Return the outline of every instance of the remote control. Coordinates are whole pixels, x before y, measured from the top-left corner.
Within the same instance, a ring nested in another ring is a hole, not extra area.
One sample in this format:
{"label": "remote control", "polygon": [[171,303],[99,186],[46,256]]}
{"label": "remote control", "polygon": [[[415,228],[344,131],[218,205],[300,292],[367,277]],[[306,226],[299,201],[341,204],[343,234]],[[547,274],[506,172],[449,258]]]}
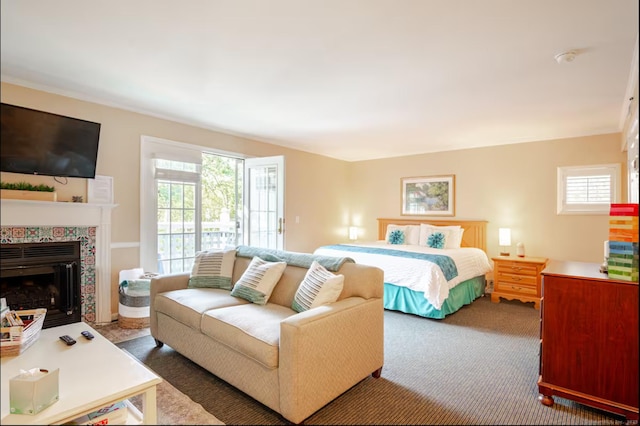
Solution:
{"label": "remote control", "polygon": [[88,340],[92,340],[94,338],[93,334],[92,334],[88,331],[82,331],[81,334]]}
{"label": "remote control", "polygon": [[68,335],[64,335],[59,337],[63,342],[65,342],[67,346],[70,346],[76,343],[76,340],[75,340]]}

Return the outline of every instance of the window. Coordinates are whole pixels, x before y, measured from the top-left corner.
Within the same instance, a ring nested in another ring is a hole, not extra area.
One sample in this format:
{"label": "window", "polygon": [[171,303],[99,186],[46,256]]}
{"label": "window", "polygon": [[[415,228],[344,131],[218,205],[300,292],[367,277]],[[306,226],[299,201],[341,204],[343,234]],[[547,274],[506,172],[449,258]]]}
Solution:
{"label": "window", "polygon": [[158,271],[166,273],[183,272],[191,269],[195,256],[196,250],[200,245],[197,232],[199,221],[197,220],[200,201],[200,164],[161,159],[155,158],[155,164],[157,232]]}
{"label": "window", "polygon": [[620,164],[606,164],[605,165],[558,167],[557,172],[557,214],[609,214],[610,204],[620,202]]}

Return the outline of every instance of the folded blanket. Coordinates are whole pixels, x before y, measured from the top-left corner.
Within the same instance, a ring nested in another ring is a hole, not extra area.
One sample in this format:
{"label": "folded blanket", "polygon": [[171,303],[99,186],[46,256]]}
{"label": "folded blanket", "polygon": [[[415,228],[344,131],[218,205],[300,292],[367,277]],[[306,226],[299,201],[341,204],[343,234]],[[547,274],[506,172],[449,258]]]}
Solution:
{"label": "folded blanket", "polygon": [[236,247],[238,257],[252,258],[256,256],[264,260],[272,262],[278,261],[283,261],[290,265],[307,268],[309,268],[314,260],[330,271],[337,271],[345,262],[354,263],[356,262],[348,257],[336,257],[286,251],[245,246],[241,246]]}
{"label": "folded blanket", "polygon": [[148,296],[150,293],[150,279],[128,279],[121,282],[119,286],[119,292],[131,296]]}

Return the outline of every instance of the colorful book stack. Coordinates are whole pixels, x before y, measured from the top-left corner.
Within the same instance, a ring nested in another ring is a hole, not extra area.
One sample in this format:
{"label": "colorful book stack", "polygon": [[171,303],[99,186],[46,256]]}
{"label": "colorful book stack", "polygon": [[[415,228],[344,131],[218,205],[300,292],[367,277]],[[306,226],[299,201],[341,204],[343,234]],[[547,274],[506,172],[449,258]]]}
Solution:
{"label": "colorful book stack", "polygon": [[609,235],[609,245],[608,274],[609,278],[637,282],[639,277],[639,254],[638,250],[639,238],[638,204],[611,204],[609,222],[610,226]]}

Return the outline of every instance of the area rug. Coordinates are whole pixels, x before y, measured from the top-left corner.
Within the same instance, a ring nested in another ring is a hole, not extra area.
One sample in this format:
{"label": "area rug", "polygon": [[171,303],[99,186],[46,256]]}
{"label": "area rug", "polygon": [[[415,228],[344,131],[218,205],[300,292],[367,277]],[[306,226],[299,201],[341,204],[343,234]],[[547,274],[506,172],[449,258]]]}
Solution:
{"label": "area rug", "polygon": [[[199,404],[194,402],[186,395],[177,389],[167,381],[163,380],[157,387],[157,425],[224,425],[224,423],[208,412]],[[142,395],[130,398],[130,402],[142,412]]]}

